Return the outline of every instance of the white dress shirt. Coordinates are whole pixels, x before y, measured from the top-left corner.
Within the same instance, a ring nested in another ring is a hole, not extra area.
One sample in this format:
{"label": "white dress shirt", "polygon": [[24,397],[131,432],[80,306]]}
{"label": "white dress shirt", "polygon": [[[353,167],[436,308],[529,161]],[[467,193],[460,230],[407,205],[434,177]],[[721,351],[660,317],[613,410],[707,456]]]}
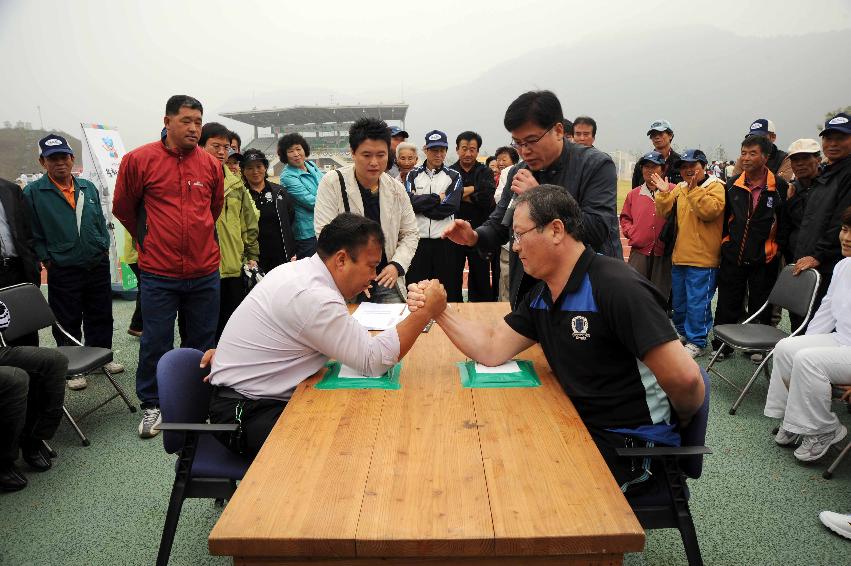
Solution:
{"label": "white dress shirt", "polygon": [[806,331],[806,335],[834,333],[836,341],[843,346],[851,346],[851,291],[851,257],[839,261],[834,268],[832,278],[826,295],[823,299],[818,310],[810,322]]}
{"label": "white dress shirt", "polygon": [[392,367],[399,359],[400,343],[395,327],[373,336],[349,314],[346,302],[326,266],[317,254],[309,258],[284,264],[270,271],[243,301],[230,318],[219,341],[212,365],[210,384],[229,387],[251,399],[265,398],[288,400],[297,384],[316,373],[331,357],[367,375],[380,375]]}

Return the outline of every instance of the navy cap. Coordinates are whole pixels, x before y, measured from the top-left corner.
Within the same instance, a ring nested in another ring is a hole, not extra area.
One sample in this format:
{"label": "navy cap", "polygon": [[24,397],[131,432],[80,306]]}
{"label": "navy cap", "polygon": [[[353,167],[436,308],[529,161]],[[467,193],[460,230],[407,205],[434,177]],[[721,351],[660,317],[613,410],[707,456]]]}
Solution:
{"label": "navy cap", "polygon": [[656,151],[650,151],[641,157],[638,162],[640,164],[645,161],[648,161],[655,164],[659,165],[664,166],[666,162],[664,156],[660,153]]}
{"label": "navy cap", "polygon": [[757,135],[766,136],[773,131],[769,120],[762,118],[754,120],[750,126],[748,133],[745,135]]}
{"label": "navy cap", "polygon": [[708,159],[703,151],[699,149],[686,149],[681,155],[677,162],[677,166],[684,162],[702,162],[705,166],[708,162]]}
{"label": "navy cap", "polygon": [[823,136],[830,131],[836,131],[847,134],[851,134],[851,117],[846,113],[840,113],[825,122],[824,128],[819,135]]}
{"label": "navy cap", "polygon": [[648,137],[655,131],[661,132],[668,131],[673,133],[672,127],[669,121],[665,120],[657,120],[652,122],[647,132]]}
{"label": "navy cap", "polygon": [[425,139],[426,143],[425,148],[443,147],[448,149],[449,146],[447,136],[444,132],[437,130],[432,130],[426,134]]}
{"label": "navy cap", "polygon": [[396,126],[394,126],[389,128],[390,134],[391,137],[402,136],[406,139],[410,137],[407,131],[404,130]]}
{"label": "navy cap", "polygon": [[39,140],[40,156],[45,157],[58,153],[65,153],[73,156],[74,152],[63,137],[55,134],[51,134]]}

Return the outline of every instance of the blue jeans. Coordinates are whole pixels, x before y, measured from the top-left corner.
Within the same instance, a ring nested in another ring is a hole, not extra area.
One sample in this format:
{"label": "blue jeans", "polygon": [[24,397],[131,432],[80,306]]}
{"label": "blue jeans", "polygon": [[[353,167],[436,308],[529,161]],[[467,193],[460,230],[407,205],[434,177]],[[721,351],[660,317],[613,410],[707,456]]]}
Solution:
{"label": "blue jeans", "polygon": [[678,333],[686,338],[687,342],[702,348],[706,346],[708,333],[712,325],[711,301],[716,289],[716,282],[717,268],[707,268],[673,265],[671,273],[673,312],[673,321]]}
{"label": "blue jeans", "polygon": [[218,320],[220,284],[219,271],[206,276],[190,279],[178,279],[160,276],[141,271],[142,315],[144,330],[140,341],[139,362],[136,377],[136,390],[143,409],[159,405],[156,377],[156,367],[161,357],[174,346],[175,319],[178,311],[186,318],[186,346],[203,351],[213,347]]}

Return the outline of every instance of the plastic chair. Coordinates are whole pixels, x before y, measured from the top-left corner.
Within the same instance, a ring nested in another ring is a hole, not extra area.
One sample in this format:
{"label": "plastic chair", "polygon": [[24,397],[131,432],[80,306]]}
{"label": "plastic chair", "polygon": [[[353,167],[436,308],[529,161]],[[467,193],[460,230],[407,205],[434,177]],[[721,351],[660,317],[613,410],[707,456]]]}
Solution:
{"label": "plastic chair", "polygon": [[701,370],[705,387],[705,397],[702,405],[687,426],[681,429],[681,447],[643,447],[617,448],[617,455],[624,457],[632,457],[661,459],[665,474],[664,478],[665,490],[659,490],[628,499],[633,511],[644,529],[677,528],[680,532],[689,565],[694,566],[703,564],[693,520],[688,504],[689,494],[685,478],[697,479],[702,475],[703,458],[704,454],[711,454],[711,450],[704,445],[708,422],[710,393],[710,379],[705,371]]}
{"label": "plastic chair", "polygon": [[[768,364],[777,343],[786,337],[798,335],[806,326],[810,319],[820,280],[819,273],[813,269],[804,270],[797,276],[792,274],[794,266],[790,265],[783,268],[767,300],[756,313],[740,324],[725,324],[714,327],[714,337],[723,342],[706,367],[706,371],[713,373],[741,392],[738,398],[730,409],[729,414],[734,415],[761,371],[769,380]],[[743,389],[712,367],[727,345],[735,351],[753,351],[762,352],[766,354]],[[803,323],[790,334],[773,326],[750,323],[769,307],[773,304],[803,317]]]}
{"label": "plastic chair", "polygon": [[163,433],[164,450],[170,454],[177,453],[176,472],[157,558],[156,566],[167,566],[183,502],[187,498],[230,499],[237,487],[236,481],[241,480],[252,461],[235,454],[219,442],[212,434],[222,432],[234,432],[237,428],[236,424],[207,424],[209,404],[212,387],[203,381],[203,377],[209,373],[209,369],[201,369],[199,365],[203,354],[198,350],[182,348],[169,351],[160,360],[157,367],[157,380],[162,421],[158,427]]}
{"label": "plastic chair", "polygon": [[[0,337],[0,341],[5,346],[7,342],[54,325],[77,346],[61,346],[56,349],[66,356],[69,360],[67,377],[75,377],[99,370],[107,377],[117,392],[80,416],[81,420],[119,396],[122,398],[131,413],[136,412],[136,408],[131,402],[126,393],[105,366],[113,360],[113,353],[110,349],[84,346],[58,323],[47,301],[39,288],[29,282],[0,289],[0,300],[7,306],[10,316],[10,324]],[[91,443],[63,404],[63,412],[85,447]]]}

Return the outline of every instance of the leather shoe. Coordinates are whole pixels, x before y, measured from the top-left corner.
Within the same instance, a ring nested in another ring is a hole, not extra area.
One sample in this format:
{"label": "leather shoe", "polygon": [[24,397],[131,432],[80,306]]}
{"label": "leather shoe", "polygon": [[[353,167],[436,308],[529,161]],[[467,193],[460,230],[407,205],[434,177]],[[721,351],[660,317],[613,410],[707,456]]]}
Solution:
{"label": "leather shoe", "polygon": [[22,446],[21,449],[23,458],[26,463],[36,471],[41,472],[51,469],[52,465],[49,455],[44,448],[43,443],[39,440]]}
{"label": "leather shoe", "polygon": [[0,464],[0,491],[9,492],[18,491],[26,487],[28,483],[27,480],[16,467],[13,462],[6,464]]}

